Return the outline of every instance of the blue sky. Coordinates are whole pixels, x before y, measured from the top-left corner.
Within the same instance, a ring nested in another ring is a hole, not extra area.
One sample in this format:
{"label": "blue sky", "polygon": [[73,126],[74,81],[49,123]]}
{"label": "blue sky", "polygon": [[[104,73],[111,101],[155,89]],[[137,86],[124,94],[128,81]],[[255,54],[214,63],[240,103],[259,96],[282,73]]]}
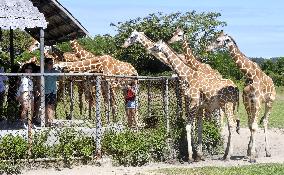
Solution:
{"label": "blue sky", "polygon": [[267,58],[280,56],[284,56],[284,0],[240,0],[236,1],[224,0],[140,0],[142,1],[134,0],[59,0],[59,2],[71,12],[75,18],[77,18],[90,33],[93,36],[100,34],[116,34],[115,28],[110,26],[110,23],[124,22],[124,21],[138,17],[144,17],[151,13],[162,12],[166,14],[174,12],[183,12],[195,10],[198,12],[220,12],[222,16],[218,19],[225,21],[228,25],[222,29],[234,38],[242,52],[249,57],[263,57]]}

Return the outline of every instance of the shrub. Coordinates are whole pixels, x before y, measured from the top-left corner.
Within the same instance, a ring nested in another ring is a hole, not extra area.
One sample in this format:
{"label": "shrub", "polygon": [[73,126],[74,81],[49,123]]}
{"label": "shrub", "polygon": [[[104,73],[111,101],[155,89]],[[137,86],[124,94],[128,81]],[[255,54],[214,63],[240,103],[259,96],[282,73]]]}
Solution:
{"label": "shrub", "polygon": [[[212,155],[221,153],[223,149],[223,142],[220,131],[215,121],[207,121],[203,119],[203,123],[202,142],[202,148],[204,153]],[[178,152],[178,153],[177,157],[182,160],[186,161],[188,157],[187,145],[186,126],[186,122],[187,121],[182,118],[177,118],[172,121],[173,129],[171,134],[173,138],[175,144],[175,148]],[[197,144],[197,131],[198,127],[195,127],[193,148],[196,148]]]}
{"label": "shrub", "polygon": [[55,145],[53,153],[55,157],[61,157],[63,158],[66,165],[70,165],[71,162],[70,162],[73,157],[81,157],[86,160],[90,158],[93,154],[95,149],[95,146],[94,141],[92,137],[84,136],[83,134],[76,130],[71,128],[67,128],[62,131],[60,131],[59,138],[59,144]]}
{"label": "shrub", "polygon": [[49,135],[49,130],[38,133],[33,136],[32,151],[31,158],[45,158],[49,156],[50,154],[51,146],[48,146],[46,142]]}
{"label": "shrub", "polygon": [[0,159],[5,160],[11,159],[13,160],[26,158],[28,146],[27,141],[22,137],[18,135],[14,136],[11,134],[7,134],[9,135],[5,135],[1,140],[0,145]]}
{"label": "shrub", "polygon": [[135,132],[131,130],[127,130],[121,133],[109,132],[105,133],[103,140],[102,146],[103,152],[113,157],[114,161],[120,165],[129,166],[129,165],[134,166],[139,166],[143,165],[151,160],[160,160],[164,158],[163,152],[166,146],[165,140],[166,136],[164,129],[150,129],[139,132]]}

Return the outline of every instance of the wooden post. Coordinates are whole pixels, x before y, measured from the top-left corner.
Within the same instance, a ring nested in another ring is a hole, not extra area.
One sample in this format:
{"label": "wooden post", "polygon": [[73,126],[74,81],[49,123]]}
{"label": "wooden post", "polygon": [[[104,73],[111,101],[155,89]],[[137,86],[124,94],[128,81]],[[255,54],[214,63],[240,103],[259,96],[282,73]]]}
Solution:
{"label": "wooden post", "polygon": [[101,78],[102,77],[98,76],[96,78],[96,156],[99,160],[100,159],[102,155],[101,154],[101,146],[102,130],[102,123],[101,119],[100,102],[100,94]]}

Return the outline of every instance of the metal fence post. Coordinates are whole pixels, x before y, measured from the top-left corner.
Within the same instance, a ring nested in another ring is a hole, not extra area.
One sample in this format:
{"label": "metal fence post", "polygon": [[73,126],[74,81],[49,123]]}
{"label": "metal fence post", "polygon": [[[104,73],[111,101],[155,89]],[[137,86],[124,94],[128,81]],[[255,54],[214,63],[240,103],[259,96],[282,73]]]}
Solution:
{"label": "metal fence post", "polygon": [[178,77],[174,80],[176,80],[176,92],[177,106],[177,112],[178,116],[177,116],[178,118],[182,116],[182,99],[180,91],[180,86],[179,79]]}
{"label": "metal fence post", "polygon": [[165,88],[164,101],[165,105],[164,109],[165,113],[166,125],[166,129],[168,135],[170,131],[170,127],[169,114],[169,89],[168,84],[168,80],[166,77],[165,82]]}
{"label": "metal fence post", "polygon": [[147,100],[148,98],[148,103],[147,108],[148,116],[150,119],[151,115],[151,107],[150,109],[151,101],[151,91],[150,93],[151,84],[150,80],[148,80],[147,87],[147,98],[148,96]]}
{"label": "metal fence post", "polygon": [[101,145],[102,129],[101,113],[100,111],[100,96],[101,76],[97,76],[96,79],[96,154],[97,158],[101,158]]}
{"label": "metal fence post", "polygon": [[41,84],[40,89],[41,99],[41,103],[40,107],[41,111],[40,115],[41,117],[41,125],[42,127],[45,126],[45,91],[44,87],[45,85],[44,72],[44,32],[43,28],[40,28],[40,71],[41,75],[40,78]]}

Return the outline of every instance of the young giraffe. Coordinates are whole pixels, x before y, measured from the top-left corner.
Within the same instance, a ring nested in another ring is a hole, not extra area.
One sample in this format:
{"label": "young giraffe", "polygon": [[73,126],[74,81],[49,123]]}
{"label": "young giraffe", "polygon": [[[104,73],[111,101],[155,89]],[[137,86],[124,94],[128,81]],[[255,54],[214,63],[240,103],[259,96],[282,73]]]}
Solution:
{"label": "young giraffe", "polygon": [[271,156],[268,142],[268,138],[267,134],[268,130],[268,119],[272,108],[272,104],[275,99],[276,93],[274,85],[272,79],[264,73],[256,63],[248,59],[239,49],[236,43],[231,36],[227,35],[222,32],[212,44],[206,50],[210,51],[214,49],[224,47],[228,49],[232,58],[235,62],[237,66],[244,74],[246,78],[246,85],[243,91],[243,100],[248,116],[248,125],[251,133],[250,140],[248,146],[247,154],[250,158],[251,163],[256,161],[255,138],[255,133],[258,127],[257,122],[261,107],[261,103],[265,103],[265,110],[264,115],[261,119],[261,123],[263,122],[265,137],[265,144],[266,156],[269,157]]}
{"label": "young giraffe", "polygon": [[[208,75],[206,76],[208,77],[217,78],[221,80],[222,80],[222,76],[218,71],[211,68],[210,65],[203,63],[197,60],[194,55],[192,50],[189,45],[187,36],[184,32],[183,30],[178,28],[173,34],[172,38],[167,43],[182,42],[182,46],[185,57],[182,61],[192,69],[196,71],[200,71]],[[223,121],[224,113],[223,114],[221,110],[220,112],[220,124],[221,128],[223,125]],[[237,119],[237,131],[239,131],[239,125],[240,121],[241,120]],[[239,93],[239,90],[235,84],[234,86],[238,92],[233,92],[235,93]],[[238,101],[239,101],[239,99],[235,99]],[[234,84],[233,82],[230,83]]]}
{"label": "young giraffe", "polygon": [[[238,99],[239,95],[234,84],[229,80],[219,81],[219,79],[210,77],[208,79],[206,74],[200,71],[196,71],[192,69],[185,64],[180,59],[171,49],[165,42],[159,41],[153,46],[152,50],[158,52],[163,52],[167,58],[169,63],[175,70],[180,78],[184,83],[184,91],[187,96],[190,100],[189,109],[189,114],[188,123],[186,127],[188,144],[189,162],[193,161],[193,152],[191,142],[191,133],[192,123],[195,117],[201,117],[198,112],[204,108],[209,112],[212,112],[213,110],[221,108],[224,112],[228,120],[228,128],[229,132],[227,146],[224,154],[223,159],[226,159],[231,156],[232,150],[232,130],[235,125],[235,110],[237,106],[237,101],[234,99]],[[201,159],[202,153],[202,124],[199,124],[200,128],[198,130],[198,139],[197,160]]]}

